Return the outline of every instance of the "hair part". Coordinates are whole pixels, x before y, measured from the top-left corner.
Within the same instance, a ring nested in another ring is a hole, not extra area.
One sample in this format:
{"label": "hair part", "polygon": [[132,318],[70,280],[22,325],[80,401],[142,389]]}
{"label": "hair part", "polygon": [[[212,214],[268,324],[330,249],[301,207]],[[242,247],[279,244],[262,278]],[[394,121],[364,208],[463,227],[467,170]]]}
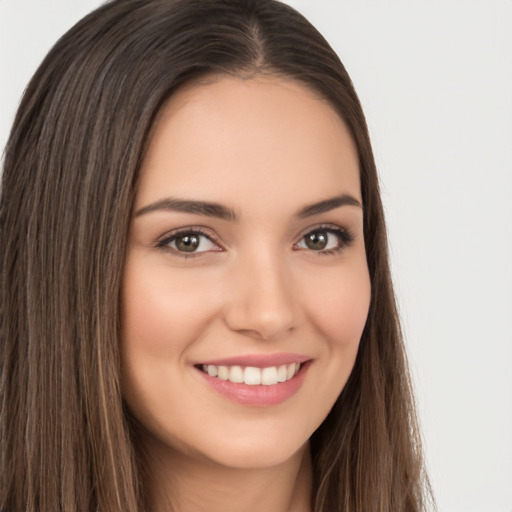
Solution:
{"label": "hair part", "polygon": [[138,176],[155,119],[170,96],[186,84],[212,76],[231,75],[247,78],[267,73],[299,81],[328,101],[345,121],[358,150],[364,211],[364,232],[372,290],[370,310],[352,375],[326,420],[313,435],[311,445],[315,475],[313,501],[315,512],[422,511],[429,495],[409,377],[390,276],[384,218],[374,160],[362,108],[345,68],[323,37],[294,9],[273,0],[115,0],[94,11],[63,36],[44,60],[26,89],[6,148],[0,210],[1,284],[1,421],[0,510],[81,512],[88,510],[139,512],[146,509],[143,456],[137,442],[137,426],[123,406],[120,382],[120,295],[128,231]]}

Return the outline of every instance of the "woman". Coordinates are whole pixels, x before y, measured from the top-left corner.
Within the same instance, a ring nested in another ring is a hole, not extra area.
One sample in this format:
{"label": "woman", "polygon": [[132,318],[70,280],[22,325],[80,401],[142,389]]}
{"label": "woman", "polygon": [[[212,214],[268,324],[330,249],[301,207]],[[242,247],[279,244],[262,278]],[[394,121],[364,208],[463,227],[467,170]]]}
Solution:
{"label": "woman", "polygon": [[2,511],[266,510],[271,511],[420,511],[425,507],[427,494],[414,409],[388,268],[385,229],[375,167],[363,113],[347,73],[329,45],[306,20],[290,8],[271,0],[115,0],[89,15],[60,40],[37,71],[24,96],[6,149],[1,208],[2,285]]}

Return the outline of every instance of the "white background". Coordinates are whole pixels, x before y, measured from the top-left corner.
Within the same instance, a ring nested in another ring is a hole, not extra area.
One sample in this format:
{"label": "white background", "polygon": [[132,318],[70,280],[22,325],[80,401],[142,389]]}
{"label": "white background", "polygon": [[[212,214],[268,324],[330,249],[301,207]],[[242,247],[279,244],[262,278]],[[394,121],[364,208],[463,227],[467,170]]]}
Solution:
{"label": "white background", "polygon": [[[316,25],[340,55],[354,81],[368,119],[381,180],[391,242],[392,264],[423,426],[426,455],[440,512],[512,512],[512,0],[372,0],[288,0]],[[102,2],[90,0],[0,0],[0,145],[3,149],[21,92],[51,44],[78,19]]]}

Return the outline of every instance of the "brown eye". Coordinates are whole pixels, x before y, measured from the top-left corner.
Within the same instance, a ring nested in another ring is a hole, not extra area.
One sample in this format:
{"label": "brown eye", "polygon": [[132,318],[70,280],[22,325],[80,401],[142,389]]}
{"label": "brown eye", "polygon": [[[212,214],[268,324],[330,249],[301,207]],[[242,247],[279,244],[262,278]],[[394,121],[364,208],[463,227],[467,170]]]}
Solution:
{"label": "brown eye", "polygon": [[310,249],[315,250],[322,250],[326,248],[328,244],[329,238],[327,232],[320,231],[316,231],[308,234],[304,237],[304,241],[306,246]]}
{"label": "brown eye", "polygon": [[304,235],[296,246],[298,249],[314,251],[323,254],[328,254],[341,251],[352,243],[354,237],[350,233],[343,229],[332,227],[334,228],[317,228]]}
{"label": "brown eye", "polygon": [[167,238],[158,244],[158,247],[163,248],[170,248],[176,253],[184,255],[187,254],[200,253],[219,250],[219,248],[207,235],[197,232],[189,231],[191,232],[183,232],[175,234]]}
{"label": "brown eye", "polygon": [[195,252],[199,248],[200,242],[199,236],[195,234],[187,234],[189,235],[180,236],[176,237],[175,242],[176,249],[182,252]]}

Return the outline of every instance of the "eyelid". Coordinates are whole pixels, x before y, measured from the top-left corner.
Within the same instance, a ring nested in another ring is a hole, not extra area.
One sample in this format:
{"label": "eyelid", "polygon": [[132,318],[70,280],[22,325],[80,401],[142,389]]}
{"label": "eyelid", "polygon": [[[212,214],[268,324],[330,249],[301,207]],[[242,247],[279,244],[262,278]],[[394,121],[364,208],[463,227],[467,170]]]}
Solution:
{"label": "eyelid", "polygon": [[[350,246],[355,241],[356,235],[351,230],[336,224],[323,223],[318,225],[310,226],[306,229],[302,231],[294,245],[294,250],[301,250],[322,255],[337,253],[339,253]],[[330,249],[317,250],[306,248],[297,248],[297,246],[308,234],[325,231],[332,233],[337,236],[340,242],[338,247]]]}
{"label": "eyelid", "polygon": [[155,244],[156,248],[170,251],[174,254],[181,257],[188,258],[198,256],[208,252],[215,252],[213,251],[202,251],[186,253],[178,250],[169,246],[169,244],[180,236],[191,235],[196,235],[207,238],[211,243],[217,246],[219,252],[224,250],[224,248],[216,236],[209,230],[201,226],[185,226],[187,227],[178,228],[167,233],[158,239]]}
{"label": "eyelid", "polygon": [[[226,250],[223,244],[219,241],[219,237],[209,229],[202,226],[186,226],[171,231],[160,237],[155,243],[156,248],[167,250],[171,252],[179,257],[188,258],[200,256],[212,252],[222,252]],[[350,246],[355,238],[355,234],[346,228],[336,224],[323,223],[311,226],[302,231],[297,240],[293,245],[294,250],[311,252],[320,255],[339,253]],[[206,238],[218,248],[214,250],[210,250],[189,252],[180,251],[168,245],[181,235],[198,235]],[[307,248],[297,248],[298,245],[307,235],[319,231],[325,231],[333,234],[339,239],[339,244],[336,248],[316,250]]]}

